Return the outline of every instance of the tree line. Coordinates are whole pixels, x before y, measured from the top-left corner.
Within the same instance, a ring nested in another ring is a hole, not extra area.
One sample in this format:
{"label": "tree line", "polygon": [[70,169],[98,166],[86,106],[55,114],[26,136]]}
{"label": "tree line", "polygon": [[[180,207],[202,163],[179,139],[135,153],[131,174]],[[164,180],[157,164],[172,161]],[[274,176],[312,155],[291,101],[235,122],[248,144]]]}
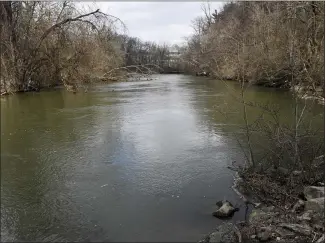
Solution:
{"label": "tree line", "polygon": [[82,11],[75,3],[67,1],[61,2],[18,2],[9,1],[0,3],[1,38],[0,49],[1,72],[0,76],[1,84],[1,94],[23,91],[38,90],[43,87],[49,87],[61,84],[65,85],[68,89],[75,89],[86,86],[91,83],[123,79],[129,71],[140,72],[149,72],[154,69],[159,70],[169,58],[169,47],[165,45],[160,45],[150,42],[144,42],[136,38],[125,35],[126,26],[119,18],[104,13],[99,10]]}
{"label": "tree line", "polygon": [[187,65],[187,72],[193,70],[210,72],[214,77],[223,79],[242,80],[254,84],[276,87],[289,87],[294,84],[305,87],[314,91],[324,89],[324,61],[325,57],[324,22],[325,18],[324,3],[315,1],[307,2],[234,2],[225,4],[221,12],[212,11],[209,4],[203,5],[204,17],[199,17],[193,20],[192,25],[195,33],[188,38],[182,58]]}
{"label": "tree line", "polygon": [[171,55],[171,47],[141,40],[122,33],[127,28],[120,19],[97,10],[82,11],[72,2],[18,2],[8,1],[0,3],[1,38],[0,49],[1,72],[0,76],[1,94],[20,91],[36,90],[42,87],[49,87],[61,84],[73,89],[93,83],[114,80],[120,80],[126,77],[126,73],[135,72],[145,73],[178,71],[191,73],[206,72],[219,79],[241,80],[249,83],[274,87],[304,87],[314,92],[324,91],[324,2],[233,2],[225,4],[221,11],[212,10],[209,4],[202,6],[204,17],[198,17],[192,21],[194,32],[192,36],[188,37],[185,46],[174,46],[179,58]]}

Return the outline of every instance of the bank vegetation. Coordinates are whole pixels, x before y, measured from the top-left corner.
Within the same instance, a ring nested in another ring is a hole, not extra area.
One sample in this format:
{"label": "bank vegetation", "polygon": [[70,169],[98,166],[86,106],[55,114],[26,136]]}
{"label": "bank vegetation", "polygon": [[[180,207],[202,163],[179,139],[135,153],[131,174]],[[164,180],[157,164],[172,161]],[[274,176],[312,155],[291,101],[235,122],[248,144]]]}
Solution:
{"label": "bank vegetation", "polygon": [[220,12],[212,9],[208,3],[202,6],[204,17],[199,17],[193,20],[194,34],[188,38],[186,48],[182,58],[187,64],[188,72],[197,72],[204,71],[219,79],[244,80],[252,84],[274,87],[281,87],[290,88],[294,86],[302,88],[324,97],[324,70],[325,48],[324,21],[325,17],[324,8],[324,2],[317,1],[303,2],[233,2],[225,4]]}
{"label": "bank vegetation", "polygon": [[23,91],[35,91],[45,87],[50,87],[63,84],[67,89],[75,91],[79,88],[87,87],[91,83],[121,80],[125,79],[130,72],[146,74],[161,70],[164,60],[168,59],[168,47],[150,42],[144,42],[136,38],[131,37],[125,34],[127,29],[122,20],[117,17],[104,13],[97,9],[83,9],[75,3],[67,1],[61,2],[18,2],[9,1],[0,3],[1,38],[0,49],[1,72],[0,76],[1,86],[1,94],[6,94]]}
{"label": "bank vegetation", "polygon": [[[313,201],[304,193],[307,187],[324,191],[325,161],[324,141],[325,137],[323,129],[319,129],[313,125],[314,115],[313,108],[316,104],[300,98],[313,97],[324,100],[324,64],[325,54],[324,17],[324,2],[313,2],[233,2],[225,4],[221,11],[213,10],[209,3],[202,6],[203,16],[193,20],[194,34],[188,38],[181,59],[186,63],[185,71],[189,73],[207,73],[226,85],[228,92],[239,105],[234,111],[229,105],[225,108],[220,104],[216,106],[227,119],[234,112],[241,115],[242,119],[237,136],[239,144],[244,154],[244,161],[237,161],[229,168],[237,172],[235,189],[245,200],[246,204],[259,201],[265,205],[274,207],[284,217],[272,216],[267,224],[261,220],[257,223],[247,222],[240,229],[243,238],[251,242],[308,242],[314,242],[324,237],[324,227],[316,227],[324,221],[324,194],[316,196]],[[292,98],[288,105],[292,107],[292,112],[287,113],[287,120],[281,119],[282,107],[268,102],[258,103],[248,98],[247,91],[252,85],[260,85],[269,87],[290,89]],[[297,231],[289,238],[271,229],[268,237],[260,237],[268,227],[275,227],[281,224],[289,228],[289,223],[299,228],[310,229],[303,238],[302,233]],[[298,205],[305,208],[316,220],[302,220],[303,210],[297,210]],[[227,80],[237,81],[240,89],[234,89]],[[252,109],[258,110],[258,116],[254,118],[249,114]],[[318,114],[320,119],[324,119],[324,114]],[[314,207],[309,206],[314,202]]]}

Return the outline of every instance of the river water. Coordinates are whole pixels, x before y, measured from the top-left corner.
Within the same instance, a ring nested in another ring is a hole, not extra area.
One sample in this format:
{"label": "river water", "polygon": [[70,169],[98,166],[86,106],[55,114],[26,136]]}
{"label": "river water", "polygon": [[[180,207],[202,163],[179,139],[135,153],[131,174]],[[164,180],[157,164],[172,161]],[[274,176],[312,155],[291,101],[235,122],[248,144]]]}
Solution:
{"label": "river water", "polygon": [[[233,161],[243,161],[243,155],[239,147],[236,136],[242,116],[230,91],[224,83],[206,78],[177,75],[162,75],[151,81],[125,82],[99,86],[88,92],[74,94],[61,90],[46,91],[38,93],[29,93],[10,96],[1,100],[1,231],[2,241],[192,241],[197,241],[223,221],[211,216],[216,200],[227,199],[241,207],[232,220],[244,220],[245,211],[241,201],[232,190],[233,172],[226,168]],[[283,107],[282,113],[286,120],[292,108],[290,93],[251,87],[247,92],[248,97],[260,102],[275,102]],[[233,115],[225,118],[223,112],[226,108]],[[315,115],[322,111],[323,107],[316,106]],[[323,127],[323,118],[319,118],[319,125]],[[236,88],[236,83],[228,83],[232,88]]]}

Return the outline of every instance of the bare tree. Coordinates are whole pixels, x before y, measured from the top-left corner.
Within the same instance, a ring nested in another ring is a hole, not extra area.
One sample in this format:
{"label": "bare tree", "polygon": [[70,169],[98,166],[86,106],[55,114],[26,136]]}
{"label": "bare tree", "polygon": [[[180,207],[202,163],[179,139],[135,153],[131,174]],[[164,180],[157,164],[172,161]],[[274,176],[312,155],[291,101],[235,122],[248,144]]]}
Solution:
{"label": "bare tree", "polygon": [[9,2],[0,2],[1,20],[1,35],[3,40],[1,44],[1,64],[3,68],[1,74],[1,93],[5,94],[9,92],[33,90],[43,87],[62,83],[67,86],[76,88],[79,84],[90,83],[96,80],[96,75],[107,72],[109,68],[115,68],[122,64],[123,58],[114,30],[114,23],[120,19],[96,10],[84,13],[80,13],[71,2],[55,3],[33,2]]}

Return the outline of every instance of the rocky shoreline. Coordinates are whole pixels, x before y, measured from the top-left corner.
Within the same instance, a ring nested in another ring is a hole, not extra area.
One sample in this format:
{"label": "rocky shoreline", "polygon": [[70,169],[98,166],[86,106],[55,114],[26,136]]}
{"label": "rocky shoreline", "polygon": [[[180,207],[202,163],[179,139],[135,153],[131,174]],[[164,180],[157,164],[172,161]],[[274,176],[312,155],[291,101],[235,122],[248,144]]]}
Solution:
{"label": "rocky shoreline", "polygon": [[[242,177],[241,179],[237,172],[233,188],[238,195],[242,198],[245,204],[252,204],[254,207],[246,220],[234,223],[224,223],[219,226],[212,232],[199,241],[201,243],[257,243],[261,242],[280,243],[300,243],[313,242],[318,243],[325,242],[325,228],[324,224],[325,216],[325,189],[324,184],[320,182],[318,186],[305,186],[302,192],[295,203],[290,206],[274,206],[267,203],[257,202],[257,198],[248,200]],[[217,202],[218,210],[212,215],[220,218],[231,217],[237,210],[227,201],[221,202]],[[226,213],[225,209],[228,209],[230,214]],[[257,203],[252,203],[253,199]],[[221,211],[225,213],[221,216]]]}

